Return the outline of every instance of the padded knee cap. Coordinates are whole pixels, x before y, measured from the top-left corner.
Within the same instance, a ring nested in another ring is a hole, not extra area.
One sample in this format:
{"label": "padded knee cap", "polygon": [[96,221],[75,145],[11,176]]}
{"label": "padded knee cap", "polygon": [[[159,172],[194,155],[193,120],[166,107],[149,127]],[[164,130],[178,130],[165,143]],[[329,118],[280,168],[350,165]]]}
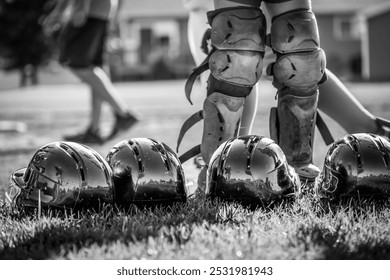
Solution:
{"label": "padded knee cap", "polygon": [[236,86],[252,88],[261,77],[263,65],[263,59],[265,48],[265,42],[266,22],[265,17],[259,8],[249,7],[233,7],[229,8],[219,9],[208,13],[208,19],[211,26],[211,42],[214,48],[214,52],[210,55],[209,62],[209,67],[212,75],[218,80]]}
{"label": "padded knee cap", "polygon": [[278,89],[289,88],[293,91],[304,93],[312,94],[319,83],[323,82],[325,78],[326,60],[325,53],[320,47],[320,43],[317,22],[315,16],[311,11],[305,10],[298,10],[285,13],[274,18],[271,28],[271,33],[268,42],[277,55],[277,60],[267,68],[268,74],[274,76],[274,84]]}
{"label": "padded knee cap", "polygon": [[261,53],[252,51],[238,51],[234,50],[230,51],[222,50],[223,51],[217,50],[210,56],[209,65],[211,73],[216,79],[234,85],[248,87],[253,87],[261,77],[263,65],[263,56]]}
{"label": "padded knee cap", "polygon": [[305,10],[296,10],[279,15],[273,19],[271,27],[271,35],[268,39],[269,43],[274,51],[281,54],[285,54],[285,53],[316,50],[320,47],[319,33],[315,16],[311,11]]}
{"label": "padded knee cap", "polygon": [[280,56],[272,66],[272,73],[274,77],[279,83],[285,87],[288,87],[296,91],[301,92],[307,91],[312,94],[314,88],[316,88],[318,84],[322,82],[324,78],[326,66],[326,60],[324,52],[321,48],[317,50],[301,53],[292,53]]}
{"label": "padded knee cap", "polygon": [[211,42],[213,46],[220,50],[243,50],[265,52],[265,46],[266,20],[261,10],[257,8],[241,7],[234,7],[230,8],[220,9],[208,12],[208,20],[212,30],[211,35]]}

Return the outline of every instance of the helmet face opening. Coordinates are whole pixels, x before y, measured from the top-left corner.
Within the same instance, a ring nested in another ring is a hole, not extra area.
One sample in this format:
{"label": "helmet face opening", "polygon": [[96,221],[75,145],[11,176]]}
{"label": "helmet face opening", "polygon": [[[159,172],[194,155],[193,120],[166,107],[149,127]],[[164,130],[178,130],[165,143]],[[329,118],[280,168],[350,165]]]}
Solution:
{"label": "helmet face opening", "polygon": [[382,137],[374,134],[362,133],[350,134],[336,141],[329,149],[325,157],[324,167],[320,177],[319,183],[316,187],[316,192],[320,197],[334,200],[339,198],[346,197],[368,196],[373,197],[386,197],[390,196],[390,145],[389,141]]}

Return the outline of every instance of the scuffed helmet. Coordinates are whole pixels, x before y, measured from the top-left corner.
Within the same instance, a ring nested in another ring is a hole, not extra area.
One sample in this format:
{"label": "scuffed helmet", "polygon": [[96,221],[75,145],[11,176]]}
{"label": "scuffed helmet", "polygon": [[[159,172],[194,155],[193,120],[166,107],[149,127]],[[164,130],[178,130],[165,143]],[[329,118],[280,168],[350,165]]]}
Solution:
{"label": "scuffed helmet", "polygon": [[97,208],[113,202],[113,180],[111,168],[97,152],[87,146],[72,142],[64,142],[61,141],[48,144],[40,148],[34,155],[26,168],[19,169],[12,174],[10,180],[10,186],[5,194],[7,200],[11,205],[15,205],[31,207],[82,208]]}
{"label": "scuffed helmet", "polygon": [[118,205],[126,207],[132,204],[140,206],[165,205],[177,202],[185,202],[187,197],[184,172],[180,162],[176,154],[165,144],[149,138],[131,138],[133,139],[124,140],[116,144],[107,155],[106,159],[113,171],[114,176],[115,194],[115,201]]}
{"label": "scuffed helmet", "polygon": [[358,134],[350,134],[334,142],[328,151],[325,158],[324,165],[320,178],[319,183],[316,188],[316,192],[320,197],[334,199],[346,196],[390,196],[390,142],[383,137],[374,134],[360,133]]}
{"label": "scuffed helmet", "polygon": [[207,173],[206,196],[213,199],[218,198],[229,201],[235,201],[250,205],[266,204],[270,202],[295,193],[299,193],[301,186],[299,178],[294,169],[288,164],[285,156],[280,147],[272,140],[265,137],[253,135],[248,135],[230,139],[220,145],[218,149],[214,152],[210,161]]}

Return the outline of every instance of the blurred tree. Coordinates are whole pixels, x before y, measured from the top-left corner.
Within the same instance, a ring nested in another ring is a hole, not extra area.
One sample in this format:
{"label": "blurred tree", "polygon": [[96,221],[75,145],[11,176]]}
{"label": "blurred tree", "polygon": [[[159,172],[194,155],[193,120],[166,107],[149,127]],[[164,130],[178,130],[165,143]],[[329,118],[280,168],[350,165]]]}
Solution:
{"label": "blurred tree", "polygon": [[52,55],[56,45],[54,36],[46,34],[43,30],[42,24],[47,14],[51,11],[58,0],[0,0],[0,69],[7,70],[21,69],[22,77],[21,83],[23,83],[23,74],[32,75],[32,82],[36,82],[36,71],[39,66],[47,62]]}

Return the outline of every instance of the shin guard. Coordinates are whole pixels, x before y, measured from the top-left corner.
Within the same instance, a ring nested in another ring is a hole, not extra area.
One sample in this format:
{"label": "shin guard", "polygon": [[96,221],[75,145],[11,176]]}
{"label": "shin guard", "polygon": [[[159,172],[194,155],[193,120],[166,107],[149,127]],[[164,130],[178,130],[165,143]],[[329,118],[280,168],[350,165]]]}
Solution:
{"label": "shin guard", "polygon": [[276,125],[271,125],[271,133],[286,155],[288,162],[295,168],[301,179],[314,180],[318,175],[320,170],[312,163],[313,144],[317,113],[318,91],[318,85],[326,80],[326,59],[324,51],[320,48],[319,33],[315,16],[310,10],[300,9],[278,15],[272,19],[271,33],[268,39],[268,44],[273,50],[277,57],[276,61],[267,68],[267,73],[274,76],[273,85],[278,91],[278,104],[277,113],[271,110],[271,120],[275,121]]}
{"label": "shin guard", "polygon": [[316,120],[318,96],[318,92],[315,92],[313,95],[304,97],[287,94],[279,97],[278,102],[278,107],[277,111],[271,111],[271,122],[270,126],[271,136],[280,146],[284,152],[288,161],[296,170],[301,179],[314,180],[318,175],[320,171],[312,162],[314,134]]}
{"label": "shin guard", "polygon": [[222,143],[230,138],[237,136],[245,98],[233,97],[216,92],[206,98],[203,107],[204,120],[203,133],[201,147],[201,154],[207,166],[213,153],[218,147]]}

